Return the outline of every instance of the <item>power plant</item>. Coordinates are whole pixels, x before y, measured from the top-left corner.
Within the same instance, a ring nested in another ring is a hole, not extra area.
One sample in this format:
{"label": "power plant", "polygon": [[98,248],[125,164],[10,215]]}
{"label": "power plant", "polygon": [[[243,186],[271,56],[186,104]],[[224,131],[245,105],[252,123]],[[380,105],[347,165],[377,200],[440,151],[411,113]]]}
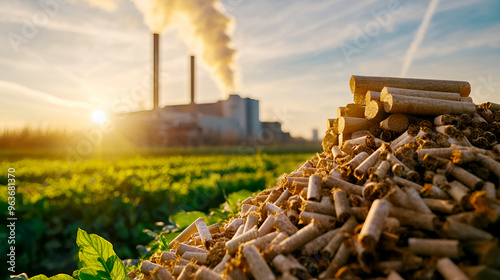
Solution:
{"label": "power plant", "polygon": [[191,55],[190,60],[190,104],[170,105],[160,108],[159,103],[159,34],[154,33],[153,38],[153,109],[122,114],[116,118],[121,131],[130,141],[138,146],[185,146],[238,144],[245,140],[259,140],[259,144],[268,144],[289,142],[293,140],[289,133],[283,132],[279,122],[261,122],[259,116],[259,101],[251,98],[244,98],[236,94],[232,94],[225,100],[221,100],[214,103],[203,103],[199,104],[195,102],[195,56]]}

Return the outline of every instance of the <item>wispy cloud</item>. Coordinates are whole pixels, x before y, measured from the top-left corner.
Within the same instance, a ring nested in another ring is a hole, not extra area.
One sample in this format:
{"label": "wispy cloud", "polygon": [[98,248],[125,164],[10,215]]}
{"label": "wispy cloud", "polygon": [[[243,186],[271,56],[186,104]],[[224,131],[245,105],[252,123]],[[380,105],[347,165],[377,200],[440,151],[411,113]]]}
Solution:
{"label": "wispy cloud", "polygon": [[424,37],[430,22],[436,10],[439,0],[431,0],[423,19],[421,24],[418,29],[416,34],[407,51],[405,56],[403,66],[401,72],[401,77],[405,77],[412,63],[415,54]]}
{"label": "wispy cloud", "polygon": [[2,91],[2,95],[7,94],[14,95],[19,98],[31,98],[40,101],[44,103],[48,103],[58,107],[64,108],[68,108],[84,110],[92,110],[96,108],[93,104],[87,102],[65,99],[60,98],[46,92],[30,88],[26,86],[16,83],[4,80],[0,80],[0,91]]}

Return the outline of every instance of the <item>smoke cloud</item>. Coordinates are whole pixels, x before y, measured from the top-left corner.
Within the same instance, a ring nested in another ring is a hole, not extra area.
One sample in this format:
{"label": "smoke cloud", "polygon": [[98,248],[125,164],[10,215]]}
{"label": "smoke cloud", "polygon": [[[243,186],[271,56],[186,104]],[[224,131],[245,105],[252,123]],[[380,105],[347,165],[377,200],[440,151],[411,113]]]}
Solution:
{"label": "smoke cloud", "polygon": [[173,23],[187,23],[181,34],[188,43],[199,47],[201,51],[203,60],[210,67],[212,75],[224,92],[230,92],[236,90],[236,66],[235,59],[236,51],[232,46],[232,41],[229,33],[234,23],[232,19],[224,13],[223,7],[218,0],[134,0],[135,5],[144,14],[144,21],[153,32],[161,34],[166,28]]}
{"label": "smoke cloud", "polygon": [[417,32],[408,49],[405,56],[403,66],[401,72],[401,77],[405,77],[412,63],[414,56],[424,37],[427,30],[429,24],[434,14],[439,1],[440,0],[431,0],[431,1],[425,14],[421,24],[418,29]]}
{"label": "smoke cloud", "polygon": [[[231,30],[234,25],[233,19],[226,15],[223,7],[219,0],[132,0],[137,8],[143,15],[145,24],[155,33],[161,34],[166,28],[174,23],[179,26],[180,33],[184,40],[192,50],[200,51],[204,62],[208,65],[212,76],[223,92],[227,93],[235,91],[238,84],[236,58],[236,51],[232,46],[232,41],[230,35]],[[117,0],[87,0],[91,5],[100,7],[106,10],[112,10],[115,6]]]}

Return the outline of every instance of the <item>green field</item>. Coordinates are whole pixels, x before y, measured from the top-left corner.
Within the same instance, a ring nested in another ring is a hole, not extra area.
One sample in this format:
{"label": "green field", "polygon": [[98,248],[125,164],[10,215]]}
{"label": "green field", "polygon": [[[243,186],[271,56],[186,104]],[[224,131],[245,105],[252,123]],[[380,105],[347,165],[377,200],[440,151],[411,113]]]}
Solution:
{"label": "green field", "polygon": [[[296,168],[313,154],[280,154],[270,155],[257,153],[256,155],[197,155],[130,157],[111,161],[94,159],[82,162],[71,162],[53,159],[28,159],[4,161],[0,163],[0,182],[3,190],[7,190],[7,168],[15,168],[17,190],[15,212],[18,219],[16,226],[16,274],[26,272],[30,277],[39,274],[53,275],[57,273],[71,273],[77,269],[77,247],[75,243],[78,228],[100,235],[112,243],[120,259],[136,259],[148,253],[146,245],[152,240],[153,232],[176,228],[172,224],[182,225],[182,215],[176,215],[177,221],[168,220],[176,213],[183,211],[201,211],[207,213],[216,208],[211,220],[220,220],[232,212],[231,207],[220,208],[230,193],[241,190],[255,192],[275,184],[277,177]],[[0,195],[3,220],[7,218],[7,191],[1,191]],[[1,231],[1,240],[7,240],[7,231]],[[3,253],[7,242],[1,242]]]}

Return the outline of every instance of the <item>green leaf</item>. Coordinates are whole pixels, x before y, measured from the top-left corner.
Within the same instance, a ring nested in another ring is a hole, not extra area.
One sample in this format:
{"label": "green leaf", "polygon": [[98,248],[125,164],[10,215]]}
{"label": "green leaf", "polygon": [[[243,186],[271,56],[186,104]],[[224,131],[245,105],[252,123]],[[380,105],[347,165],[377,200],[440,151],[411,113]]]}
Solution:
{"label": "green leaf", "polygon": [[[39,275],[29,278],[31,280],[74,280],[74,278],[69,275],[65,274],[58,274],[49,278],[47,276],[43,275]],[[28,279],[23,277],[27,274],[23,274],[15,276],[17,277],[12,279]]]}
{"label": "green leaf", "polygon": [[82,264],[83,268],[79,273],[79,279],[102,279],[123,280],[127,280],[125,267],[114,251],[111,243],[95,234],[90,234],[79,228],[77,236],[77,244],[79,247],[79,259]]}
{"label": "green leaf", "polygon": [[168,251],[169,249],[168,245],[168,241],[165,235],[164,234],[160,234],[159,237],[160,250],[163,251]]}
{"label": "green leaf", "polygon": [[109,279],[109,277],[107,277],[104,275],[100,275],[100,272],[98,272],[90,268],[83,268],[79,270],[78,271],[78,279],[81,280],[86,280],[105,279]]}
{"label": "green leaf", "polygon": [[205,213],[198,211],[191,211],[189,212],[179,212],[170,216],[169,219],[177,225],[180,229],[182,229],[188,226],[193,222],[200,217],[205,217]]}

